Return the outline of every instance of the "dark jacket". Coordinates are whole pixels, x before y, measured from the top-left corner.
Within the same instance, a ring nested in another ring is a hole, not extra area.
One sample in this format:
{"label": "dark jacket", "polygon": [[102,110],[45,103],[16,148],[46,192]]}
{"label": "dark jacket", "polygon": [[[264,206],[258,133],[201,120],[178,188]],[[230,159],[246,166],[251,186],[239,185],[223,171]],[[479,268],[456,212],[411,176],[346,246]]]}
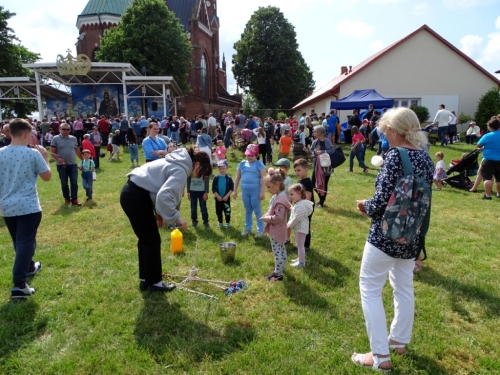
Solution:
{"label": "dark jacket", "polygon": [[218,189],[218,182],[219,178],[222,178],[223,176],[218,175],[214,177],[212,185],[212,191],[215,195],[215,193],[219,194],[220,197],[224,197],[229,191],[234,191],[234,183],[232,179],[229,175],[225,174],[227,175],[224,176],[226,180],[226,191],[224,192],[219,192]]}

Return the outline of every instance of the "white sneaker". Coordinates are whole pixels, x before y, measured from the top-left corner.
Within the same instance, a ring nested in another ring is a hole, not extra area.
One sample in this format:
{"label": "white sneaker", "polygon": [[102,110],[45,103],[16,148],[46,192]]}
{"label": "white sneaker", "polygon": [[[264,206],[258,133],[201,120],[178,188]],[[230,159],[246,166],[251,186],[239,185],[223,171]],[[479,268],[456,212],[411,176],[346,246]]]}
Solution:
{"label": "white sneaker", "polygon": [[217,227],[220,228],[224,225],[222,223],[218,223]]}
{"label": "white sneaker", "polygon": [[225,226],[227,228],[231,227],[230,226],[230,223],[226,223]]}
{"label": "white sneaker", "polygon": [[249,230],[244,230],[241,234],[241,236],[246,236],[252,232]]}
{"label": "white sneaker", "polygon": [[305,268],[306,264],[306,262],[303,262],[303,263],[298,260],[290,265],[292,266],[290,267],[297,268]]}
{"label": "white sneaker", "polygon": [[291,263],[299,262],[298,261],[300,260],[297,258],[293,259],[292,258]]}
{"label": "white sneaker", "polygon": [[259,238],[264,236],[266,235],[262,232],[258,232],[257,234],[256,232],[255,238]]}

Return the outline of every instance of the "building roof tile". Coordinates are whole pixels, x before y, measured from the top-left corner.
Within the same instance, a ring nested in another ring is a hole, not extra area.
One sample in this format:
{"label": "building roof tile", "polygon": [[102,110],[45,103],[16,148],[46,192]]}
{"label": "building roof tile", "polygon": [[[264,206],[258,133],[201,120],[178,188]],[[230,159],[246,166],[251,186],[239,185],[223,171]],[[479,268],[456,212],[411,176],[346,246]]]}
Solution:
{"label": "building roof tile", "polygon": [[167,7],[172,11],[173,11],[183,26],[185,31],[190,31],[190,27],[189,22],[192,16],[193,8],[196,4],[198,0],[165,0]]}
{"label": "building roof tile", "polygon": [[133,0],[89,0],[86,6],[80,15],[81,16],[93,15],[102,14],[109,14],[116,15],[120,16],[124,14],[127,7],[132,5]]}

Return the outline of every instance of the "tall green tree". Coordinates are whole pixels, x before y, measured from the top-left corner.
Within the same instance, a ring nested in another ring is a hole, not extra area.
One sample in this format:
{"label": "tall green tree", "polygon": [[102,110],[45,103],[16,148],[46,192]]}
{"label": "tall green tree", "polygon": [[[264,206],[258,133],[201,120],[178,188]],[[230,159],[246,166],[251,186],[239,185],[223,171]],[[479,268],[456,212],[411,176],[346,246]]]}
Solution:
{"label": "tall green tree", "polygon": [[310,92],[314,91],[315,83],[310,70],[298,48],[294,26],[289,23],[278,7],[268,6],[270,7],[261,7],[251,16],[239,41],[234,44],[236,52],[232,59],[233,66],[232,70],[237,82],[245,91],[250,93],[267,108],[276,109],[290,109],[301,100]]}
{"label": "tall green tree", "polygon": [[188,72],[192,65],[191,44],[185,31],[173,12],[169,10],[163,0],[135,0],[132,6],[128,7],[117,27],[107,30],[101,40],[100,51],[95,55],[100,62],[129,62],[140,71],[145,65],[148,75],[167,76],[173,76],[180,88],[184,91],[189,90],[187,79]]}
{"label": "tall green tree", "polygon": [[477,109],[474,115],[474,119],[479,127],[485,131],[487,127],[486,124],[492,117],[498,115],[500,112],[500,89],[497,87],[493,87],[482,96],[479,100]]}
{"label": "tall green tree", "polygon": [[[29,63],[33,63],[40,60],[40,55],[30,51],[25,47],[21,45],[19,39],[15,36],[14,32],[8,25],[8,20],[16,15],[0,6],[0,54],[1,58],[0,69],[0,77],[23,77],[31,75],[30,71],[22,66],[22,64]],[[37,109],[37,105],[28,103],[24,100],[12,101],[2,100],[2,112],[7,118],[13,110],[20,117],[25,117],[30,113]]]}

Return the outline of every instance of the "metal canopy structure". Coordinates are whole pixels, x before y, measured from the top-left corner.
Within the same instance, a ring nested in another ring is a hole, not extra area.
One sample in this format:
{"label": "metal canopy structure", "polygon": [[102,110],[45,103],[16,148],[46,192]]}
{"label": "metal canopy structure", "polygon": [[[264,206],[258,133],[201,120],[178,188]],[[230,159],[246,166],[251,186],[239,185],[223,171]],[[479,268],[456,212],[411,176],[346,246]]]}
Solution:
{"label": "metal canopy structure", "polygon": [[[124,96],[124,113],[128,118],[128,108],[127,99],[132,98],[163,98],[164,117],[166,114],[167,102],[169,103],[169,107],[176,116],[177,108],[176,101],[178,97],[182,97],[183,93],[173,77],[169,76],[142,76],[130,63],[112,63],[92,62],[90,71],[85,75],[62,75],[60,74],[56,63],[43,63],[23,64],[23,67],[28,69],[35,74],[35,86],[40,88],[40,93],[37,89],[37,96],[39,111],[39,116],[43,117],[42,95],[41,93],[42,87],[49,87],[54,90],[57,89],[57,93],[60,97],[63,90],[63,95],[71,95],[71,86],[92,85],[99,85],[122,84]],[[133,87],[133,91],[127,94],[127,86]]]}
{"label": "metal canopy structure", "polygon": [[[38,103],[40,109],[41,98],[54,97],[70,97],[71,95],[64,91],[58,89],[49,84],[42,83],[38,84],[36,80],[29,77],[7,77],[3,78],[0,78],[0,121],[2,121],[2,116],[1,105],[2,101],[10,101],[25,100],[29,102]],[[38,102],[38,98],[40,98],[40,102]]]}

